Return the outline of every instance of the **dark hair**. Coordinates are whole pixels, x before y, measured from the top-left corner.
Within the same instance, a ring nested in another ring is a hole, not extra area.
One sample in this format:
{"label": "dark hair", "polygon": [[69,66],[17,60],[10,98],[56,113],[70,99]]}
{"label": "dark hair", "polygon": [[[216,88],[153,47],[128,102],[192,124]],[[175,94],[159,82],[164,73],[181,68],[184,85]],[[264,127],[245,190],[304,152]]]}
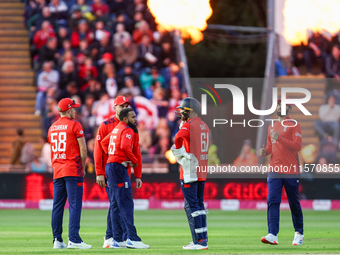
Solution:
{"label": "dark hair", "polygon": [[67,85],[67,87],[77,88],[77,83],[74,81],[70,81]]}
{"label": "dark hair", "polygon": [[50,42],[56,39],[55,37],[49,37],[47,40],[47,42]]}
{"label": "dark hair", "polygon": [[17,129],[17,134],[20,136],[22,136],[24,133],[22,129]]}
{"label": "dark hair", "polygon": [[121,122],[124,118],[125,117],[127,117],[129,113],[130,112],[134,110],[131,108],[126,108],[122,110],[121,111],[119,114],[119,118]]}

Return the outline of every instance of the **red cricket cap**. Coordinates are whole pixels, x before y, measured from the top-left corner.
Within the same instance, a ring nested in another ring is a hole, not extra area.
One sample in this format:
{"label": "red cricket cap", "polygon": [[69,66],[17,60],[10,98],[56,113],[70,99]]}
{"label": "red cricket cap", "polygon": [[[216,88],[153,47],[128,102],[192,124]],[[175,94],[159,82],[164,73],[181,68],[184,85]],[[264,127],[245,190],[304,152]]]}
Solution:
{"label": "red cricket cap", "polygon": [[113,59],[113,55],[111,53],[107,52],[102,55],[102,59],[107,59],[112,61]]}
{"label": "red cricket cap", "polygon": [[119,105],[123,105],[125,103],[129,104],[130,106],[131,104],[125,96],[119,96],[115,98],[114,102],[114,106]]}
{"label": "red cricket cap", "polygon": [[64,98],[59,101],[58,106],[61,110],[61,112],[65,111],[72,108],[77,108],[81,106],[81,104],[76,104],[75,101],[70,98]]}
{"label": "red cricket cap", "polygon": [[[279,105],[281,103],[281,99],[278,99],[277,102]],[[292,108],[293,104],[292,104],[285,104],[291,106]],[[286,99],[289,99],[287,96]]]}

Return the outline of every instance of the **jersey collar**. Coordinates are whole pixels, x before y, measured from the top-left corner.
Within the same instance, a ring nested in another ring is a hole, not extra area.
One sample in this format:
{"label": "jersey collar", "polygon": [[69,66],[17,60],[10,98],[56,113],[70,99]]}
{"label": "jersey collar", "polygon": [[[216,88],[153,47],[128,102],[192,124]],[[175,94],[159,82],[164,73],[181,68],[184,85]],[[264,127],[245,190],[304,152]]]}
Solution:
{"label": "jersey collar", "polygon": [[199,117],[191,117],[193,118],[189,118],[188,121],[192,121],[196,119],[199,119]]}
{"label": "jersey collar", "polygon": [[121,121],[115,116],[114,115],[114,120],[119,123]]}

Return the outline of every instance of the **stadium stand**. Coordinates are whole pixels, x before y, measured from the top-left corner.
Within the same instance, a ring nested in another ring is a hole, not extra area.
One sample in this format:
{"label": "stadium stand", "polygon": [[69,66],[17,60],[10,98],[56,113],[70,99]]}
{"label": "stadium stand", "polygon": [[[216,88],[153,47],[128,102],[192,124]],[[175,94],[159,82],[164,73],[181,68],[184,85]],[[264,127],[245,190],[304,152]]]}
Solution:
{"label": "stadium stand", "polygon": [[[152,143],[143,146],[146,159],[158,157],[154,153],[157,149],[161,140],[167,139],[167,150],[171,145],[171,140],[175,133],[178,120],[170,113],[187,94],[183,84],[183,77],[177,64],[172,34],[157,32],[154,20],[144,0],[117,1],[113,0],[66,0],[37,0],[21,1],[12,1],[0,2],[1,12],[4,16],[0,20],[0,35],[2,35],[0,49],[2,56],[0,73],[2,97],[1,104],[2,111],[0,125],[3,138],[0,143],[0,164],[9,164],[11,143],[15,138],[16,127],[24,129],[26,139],[34,145],[36,156],[40,156],[42,145],[39,141],[41,137],[45,136],[50,125],[58,119],[57,102],[64,97],[70,97],[84,104],[76,116],[83,126],[89,144],[92,140],[100,123],[114,114],[112,107],[113,100],[118,94],[127,96],[137,114],[137,120],[145,120],[145,126],[152,134]],[[157,134],[158,123],[164,123],[162,117],[171,128],[170,132]],[[93,156],[89,155],[90,162]]]}
{"label": "stadium stand", "polygon": [[[292,77],[286,76],[288,77],[280,77],[278,80],[277,78],[276,87],[279,88],[279,92],[282,87],[298,87],[308,89],[311,93],[311,100],[307,103],[303,105],[309,110],[312,115],[310,116],[305,115],[299,110],[294,107],[293,111],[290,115],[291,118],[297,120],[300,124],[302,129],[303,141],[303,146],[313,143],[314,144],[318,144],[318,138],[315,133],[313,125],[313,121],[319,119],[318,115],[319,107],[324,101],[325,95],[326,79],[320,78],[308,78],[302,77],[298,78]],[[301,97],[301,94],[296,93],[292,93],[288,96],[291,98],[297,98]],[[278,97],[280,98],[282,94],[278,93]],[[278,116],[272,116],[275,118]]]}
{"label": "stadium stand", "polygon": [[11,155],[12,142],[15,140],[17,128],[24,128],[25,138],[34,145],[36,155],[40,155],[41,149],[39,142],[42,133],[41,131],[39,118],[33,115],[36,91],[32,85],[34,74],[30,65],[28,33],[24,26],[24,16],[23,18],[25,4],[17,0],[11,1],[1,1],[0,4],[0,100],[0,160],[0,164],[9,164]]}

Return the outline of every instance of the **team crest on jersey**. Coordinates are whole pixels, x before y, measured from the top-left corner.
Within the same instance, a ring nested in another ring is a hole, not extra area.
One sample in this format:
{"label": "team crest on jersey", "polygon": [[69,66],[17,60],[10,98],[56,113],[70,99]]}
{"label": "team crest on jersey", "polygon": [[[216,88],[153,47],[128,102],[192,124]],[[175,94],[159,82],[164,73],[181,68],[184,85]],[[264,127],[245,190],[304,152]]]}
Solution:
{"label": "team crest on jersey", "polygon": [[80,134],[83,134],[84,133],[82,129],[80,132]]}
{"label": "team crest on jersey", "polygon": [[101,136],[99,135],[97,135],[97,140],[101,140]]}
{"label": "team crest on jersey", "polygon": [[129,133],[128,135],[127,133],[126,138],[131,139],[131,135]]}

